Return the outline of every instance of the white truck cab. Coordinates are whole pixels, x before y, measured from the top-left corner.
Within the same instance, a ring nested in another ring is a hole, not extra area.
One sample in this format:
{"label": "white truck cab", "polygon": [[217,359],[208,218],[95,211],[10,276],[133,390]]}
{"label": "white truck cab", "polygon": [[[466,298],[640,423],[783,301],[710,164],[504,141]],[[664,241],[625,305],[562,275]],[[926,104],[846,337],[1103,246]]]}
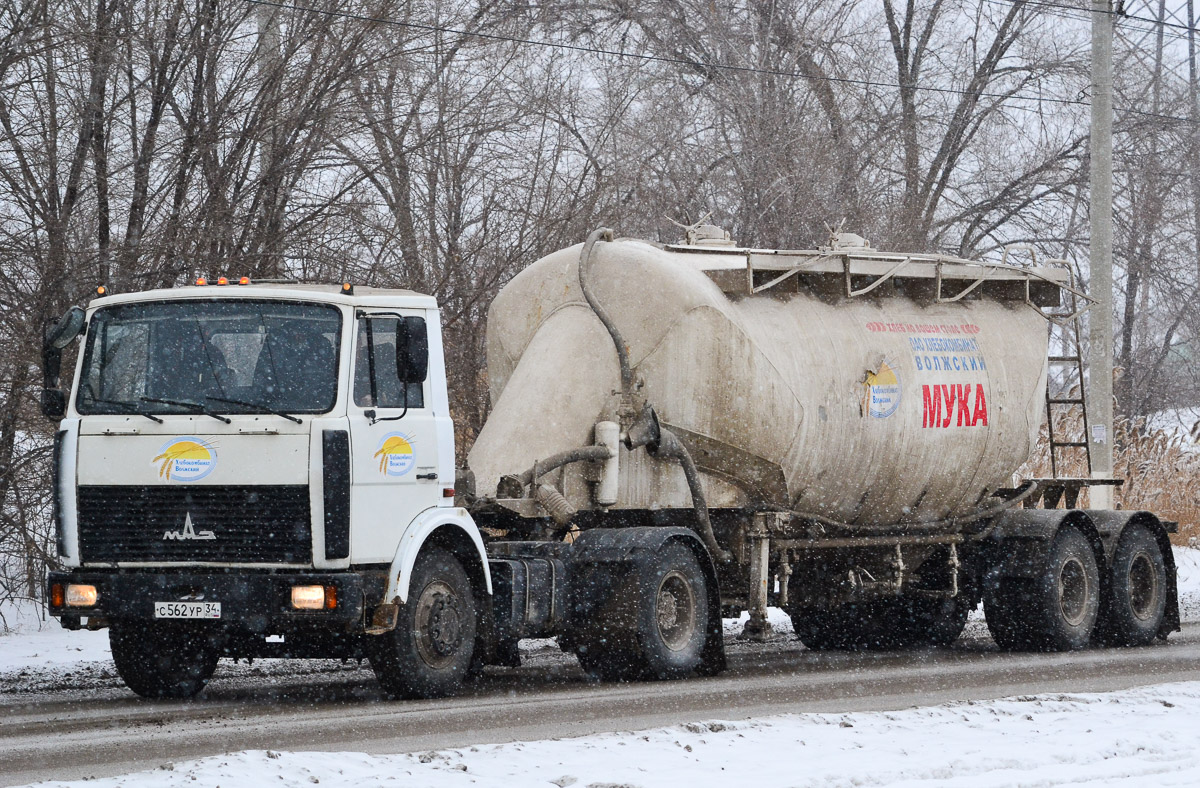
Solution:
{"label": "white truck cab", "polygon": [[[439,315],[435,299],[408,291],[292,284],[254,284],[243,278],[240,284],[211,284],[100,297],[66,318],[48,334],[47,393],[42,404],[62,419],[55,443],[58,544],[64,568],[49,579],[51,610],[67,627],[112,627],[114,659],[126,683],[143,695],[191,695],[203,687],[220,656],[369,656],[395,674],[412,670],[395,635],[400,607],[408,600],[414,571],[432,585],[414,623],[427,642],[413,644],[459,675],[469,664],[475,612],[492,590],[481,534],[466,510],[455,506],[454,431],[448,404]],[[84,337],[69,398],[57,392],[57,356],[76,332]],[[395,694],[438,694],[437,681],[412,675],[391,681]],[[368,654],[372,641],[391,643],[391,657]]]}

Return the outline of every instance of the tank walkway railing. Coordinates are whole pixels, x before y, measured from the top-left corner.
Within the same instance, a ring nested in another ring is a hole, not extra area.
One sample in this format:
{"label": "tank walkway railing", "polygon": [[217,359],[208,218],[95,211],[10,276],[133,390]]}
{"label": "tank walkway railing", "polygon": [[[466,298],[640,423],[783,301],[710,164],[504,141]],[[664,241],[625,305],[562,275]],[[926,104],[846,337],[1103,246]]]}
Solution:
{"label": "tank walkway railing", "polygon": [[[1023,291],[1019,297],[1049,320],[1060,323],[1076,319],[1090,308],[1094,300],[1077,288],[1069,270],[1059,273],[1065,261],[1049,260],[1041,267],[1031,249],[1032,265],[1018,265],[1010,262],[1007,247],[1000,262],[990,263],[936,254],[892,254],[869,249],[807,250],[723,249],[718,253],[706,248],[672,246],[671,251],[712,254],[712,259],[726,261],[732,252],[745,258],[745,277],[742,284],[724,277],[718,281],[730,289],[754,296],[772,290],[801,274],[834,275],[843,279],[842,291],[846,298],[862,297],[875,291],[883,284],[894,279],[933,280],[933,300],[939,304],[959,302],[989,283],[1022,283]],[[1047,284],[1059,292],[1057,299],[1035,294],[1034,287]],[[722,271],[730,275],[736,270],[725,263],[707,272],[716,280]],[[1065,314],[1045,311],[1063,304],[1070,298],[1075,308]],[[951,283],[963,283],[951,292],[946,292]],[[761,282],[763,275],[771,277]]]}

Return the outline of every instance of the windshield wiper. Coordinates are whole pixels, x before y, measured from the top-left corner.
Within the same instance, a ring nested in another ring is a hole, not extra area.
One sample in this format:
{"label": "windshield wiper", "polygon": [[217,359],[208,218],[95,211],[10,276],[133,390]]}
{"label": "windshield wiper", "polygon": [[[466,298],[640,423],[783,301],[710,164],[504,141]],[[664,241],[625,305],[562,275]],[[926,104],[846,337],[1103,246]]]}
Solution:
{"label": "windshield wiper", "polygon": [[201,403],[168,399],[145,397],[139,398],[145,402],[170,405],[187,408],[194,412],[208,416],[230,425],[231,420],[213,412]]}
{"label": "windshield wiper", "polygon": [[141,415],[157,423],[163,423],[162,419],[145,411],[140,409],[132,403],[128,402],[103,399],[88,398],[87,402],[91,404],[113,407],[120,409],[123,412],[134,415]]}
{"label": "windshield wiper", "polygon": [[250,408],[256,408],[271,414],[279,416],[298,424],[303,424],[302,419],[288,413],[273,408],[264,403],[252,402],[216,396],[208,395],[204,399],[213,401],[243,406]]}

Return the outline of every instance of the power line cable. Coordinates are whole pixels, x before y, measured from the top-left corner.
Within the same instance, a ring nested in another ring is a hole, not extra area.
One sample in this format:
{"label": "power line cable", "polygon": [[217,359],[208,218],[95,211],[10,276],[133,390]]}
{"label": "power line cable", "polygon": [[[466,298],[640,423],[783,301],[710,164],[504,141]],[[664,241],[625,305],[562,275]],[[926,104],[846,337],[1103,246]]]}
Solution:
{"label": "power line cable", "polygon": [[[729,64],[720,64],[679,57],[671,57],[566,43],[524,38],[424,23],[388,19],[343,11],[306,7],[274,0],[244,0],[247,4],[271,7],[289,11],[315,13],[330,17],[405,28],[428,33],[438,33],[576,52],[721,71],[767,75],[876,88],[899,89],[906,87],[898,83],[821,75],[810,75],[794,71]],[[1016,100],[1064,106],[1090,107],[1090,102],[1081,98],[1068,98],[967,90],[925,85],[912,85],[913,90],[943,94],[970,96],[1003,100]],[[1191,119],[1121,107],[1120,112],[1159,119],[1191,124]],[[1041,112],[1028,106],[1010,105],[1014,109],[1029,112]]]}

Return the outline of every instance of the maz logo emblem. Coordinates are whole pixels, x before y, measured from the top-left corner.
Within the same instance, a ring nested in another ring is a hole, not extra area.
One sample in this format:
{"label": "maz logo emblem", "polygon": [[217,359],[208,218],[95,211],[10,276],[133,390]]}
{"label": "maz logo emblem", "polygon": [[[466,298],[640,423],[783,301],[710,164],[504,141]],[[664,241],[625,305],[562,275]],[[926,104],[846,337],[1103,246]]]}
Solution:
{"label": "maz logo emblem", "polygon": [[207,530],[195,531],[189,511],[186,515],[182,531],[166,531],[163,536],[163,540],[215,540],[216,537],[213,531]]}

